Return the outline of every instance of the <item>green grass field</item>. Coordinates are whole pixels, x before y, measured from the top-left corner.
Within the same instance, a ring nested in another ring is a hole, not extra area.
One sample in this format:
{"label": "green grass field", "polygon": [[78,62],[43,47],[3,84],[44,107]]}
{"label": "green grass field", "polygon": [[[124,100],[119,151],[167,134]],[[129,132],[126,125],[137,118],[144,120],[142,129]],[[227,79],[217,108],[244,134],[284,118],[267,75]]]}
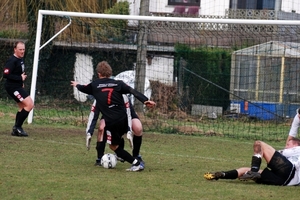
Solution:
{"label": "green grass field", "polygon": [[[24,128],[29,134],[29,138],[12,137],[10,134],[13,123],[13,116],[0,116],[0,169],[1,173],[0,180],[0,199],[4,200],[9,199],[15,200],[22,199],[62,200],[77,199],[150,199],[240,199],[299,199],[299,187],[284,187],[259,185],[251,181],[247,182],[242,182],[238,180],[228,180],[208,181],[203,178],[203,174],[208,171],[228,170],[243,166],[249,166],[252,153],[252,141],[225,138],[221,137],[188,136],[145,132],[141,153],[146,163],[146,169],[141,172],[125,172],[126,168],[130,167],[130,163],[118,163],[115,169],[106,169],[94,166],[96,156],[95,145],[95,136],[92,140],[93,147],[88,152],[85,147],[85,140],[84,127],[48,125],[25,124]],[[284,142],[271,142],[278,150],[284,146]]]}

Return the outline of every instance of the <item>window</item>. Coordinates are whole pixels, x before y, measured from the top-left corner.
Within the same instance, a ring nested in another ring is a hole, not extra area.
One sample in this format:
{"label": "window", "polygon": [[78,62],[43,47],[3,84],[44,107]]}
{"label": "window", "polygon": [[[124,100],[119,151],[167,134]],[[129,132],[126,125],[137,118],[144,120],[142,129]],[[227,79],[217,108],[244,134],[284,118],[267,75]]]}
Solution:
{"label": "window", "polygon": [[250,9],[267,10],[275,10],[275,2],[280,3],[281,0],[230,0],[230,8],[233,9]]}
{"label": "window", "polygon": [[199,6],[200,8],[200,0],[168,0],[168,5],[175,5],[190,6]]}

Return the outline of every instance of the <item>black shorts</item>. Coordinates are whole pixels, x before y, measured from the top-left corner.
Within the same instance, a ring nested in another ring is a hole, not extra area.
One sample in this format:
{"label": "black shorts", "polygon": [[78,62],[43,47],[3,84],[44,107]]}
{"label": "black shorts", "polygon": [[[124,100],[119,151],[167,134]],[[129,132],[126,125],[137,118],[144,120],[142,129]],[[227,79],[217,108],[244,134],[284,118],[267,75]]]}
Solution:
{"label": "black shorts", "polygon": [[121,142],[122,137],[126,132],[127,134],[128,128],[128,121],[127,117],[117,123],[113,125],[107,126],[106,124],[104,131],[107,137],[107,143],[110,144],[115,145],[119,145]]}
{"label": "black shorts", "polygon": [[[134,119],[139,119],[138,115],[137,114],[133,108],[131,107],[130,106],[131,118]],[[100,118],[103,119],[103,116]]]}
{"label": "black shorts", "polygon": [[293,164],[284,156],[278,152],[276,150],[275,152],[269,163],[265,169],[263,170],[261,174],[261,178],[256,181],[258,183],[266,184],[271,185],[287,185],[291,179],[292,179],[295,173],[295,168]]}
{"label": "black shorts", "polygon": [[5,87],[6,90],[9,95],[10,96],[18,103],[23,101],[23,100],[29,96],[29,94],[23,89],[25,88],[19,87],[20,88],[10,87]]}

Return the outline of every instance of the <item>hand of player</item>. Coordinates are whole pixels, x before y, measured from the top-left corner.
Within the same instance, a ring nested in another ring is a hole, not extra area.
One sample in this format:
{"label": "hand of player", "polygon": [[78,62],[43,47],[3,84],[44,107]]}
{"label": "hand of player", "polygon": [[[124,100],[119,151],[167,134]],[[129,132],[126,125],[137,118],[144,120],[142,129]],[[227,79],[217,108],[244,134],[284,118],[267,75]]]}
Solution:
{"label": "hand of player", "polygon": [[28,77],[27,76],[24,71],[21,75],[22,79],[22,81],[26,81],[24,80]]}
{"label": "hand of player", "polygon": [[133,150],[133,135],[131,131],[128,131],[127,134],[127,139],[129,140],[130,146]]}
{"label": "hand of player", "polygon": [[76,85],[79,83],[75,81],[71,81],[71,86],[76,87]]}
{"label": "hand of player", "polygon": [[145,101],[144,104],[145,105],[150,108],[152,108],[157,104],[153,101],[147,100],[149,101]]}

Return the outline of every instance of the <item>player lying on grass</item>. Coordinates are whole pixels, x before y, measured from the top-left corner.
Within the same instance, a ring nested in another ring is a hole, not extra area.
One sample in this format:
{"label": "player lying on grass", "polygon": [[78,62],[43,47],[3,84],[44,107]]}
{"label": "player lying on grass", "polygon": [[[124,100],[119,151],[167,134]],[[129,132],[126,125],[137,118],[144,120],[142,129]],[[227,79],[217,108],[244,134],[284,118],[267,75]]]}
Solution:
{"label": "player lying on grass", "polygon": [[98,64],[96,69],[99,79],[92,82],[87,85],[81,85],[74,81],[71,81],[71,85],[75,87],[80,91],[94,96],[97,102],[96,105],[99,110],[102,114],[102,116],[105,121],[105,126],[104,130],[107,136],[107,142],[109,145],[111,150],[115,152],[117,156],[132,164],[132,167],[127,171],[140,171],[144,169],[140,162],[125,150],[120,147],[122,137],[128,130],[128,125],[126,109],[124,103],[122,94],[133,94],[137,99],[143,103],[148,107],[155,107],[155,102],[149,100],[146,96],[124,83],[123,81],[111,79],[112,74],[112,70],[110,66],[106,61],[103,61]]}
{"label": "player lying on grass", "polygon": [[[142,130],[143,130],[141,122],[138,117],[127,95],[123,95],[124,102],[126,107],[129,129],[130,132],[127,133],[127,139],[129,139],[132,150],[132,156],[140,161],[141,165],[145,168],[145,164],[140,154],[140,149],[142,142]],[[100,114],[100,113],[96,106],[96,100],[94,100],[89,117],[87,126],[86,131],[86,146],[88,151],[90,148],[91,138],[94,132],[95,127]],[[104,154],[106,142],[106,135],[104,135],[105,119],[101,118],[98,130],[97,140],[96,147],[97,153],[97,157],[95,165],[101,165],[101,158]],[[119,146],[124,149],[124,140],[123,138]],[[125,161],[118,157],[119,161],[123,162]]]}
{"label": "player lying on grass", "polygon": [[[254,154],[252,157],[251,167],[244,167],[228,171],[221,171],[213,173],[208,172],[204,174],[204,178],[208,180],[229,179],[252,180],[258,183],[272,185],[279,185],[286,186],[299,185],[300,183],[300,140],[295,137],[287,142],[285,149],[277,151],[271,146],[261,141],[255,141],[253,146]],[[267,165],[266,169],[260,170],[262,158],[266,159]]]}

